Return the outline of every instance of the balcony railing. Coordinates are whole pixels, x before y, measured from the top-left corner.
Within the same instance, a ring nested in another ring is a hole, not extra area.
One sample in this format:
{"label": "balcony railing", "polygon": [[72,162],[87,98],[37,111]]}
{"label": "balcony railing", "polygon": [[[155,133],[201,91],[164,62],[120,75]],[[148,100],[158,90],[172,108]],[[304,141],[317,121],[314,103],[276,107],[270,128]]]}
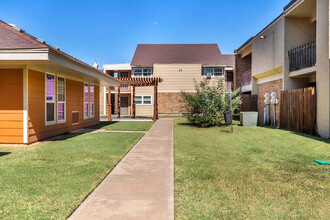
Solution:
{"label": "balcony railing", "polygon": [[241,86],[245,86],[251,84],[251,70],[249,70],[245,72],[241,75]]}
{"label": "balcony railing", "polygon": [[121,84],[120,87],[120,91],[125,92],[126,91],[130,91],[130,88],[128,84]]}
{"label": "balcony railing", "polygon": [[291,0],[290,3],[287,4],[283,9],[283,11],[285,11],[293,5],[297,0]]}
{"label": "balcony railing", "polygon": [[298,47],[291,50],[288,53],[290,65],[289,64],[290,72],[306,68],[315,66],[316,62],[316,42],[314,41]]}

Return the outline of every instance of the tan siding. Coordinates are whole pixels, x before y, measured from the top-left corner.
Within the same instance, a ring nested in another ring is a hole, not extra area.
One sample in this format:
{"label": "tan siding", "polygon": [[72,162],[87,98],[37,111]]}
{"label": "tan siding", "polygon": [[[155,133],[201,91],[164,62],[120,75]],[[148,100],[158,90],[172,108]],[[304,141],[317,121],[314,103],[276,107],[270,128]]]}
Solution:
{"label": "tan siding", "polygon": [[152,116],[153,114],[153,106],[151,105],[136,105],[136,115],[139,116]]}
{"label": "tan siding", "polygon": [[23,69],[0,69],[0,143],[23,143]]}
{"label": "tan siding", "polygon": [[[176,92],[187,91],[191,91],[195,89],[194,79],[199,82],[205,79],[202,73],[202,64],[155,64],[153,69],[155,77],[159,77],[163,78],[163,82],[159,86],[159,92]],[[212,78],[211,83],[213,83],[217,80]]]}
{"label": "tan siding", "polygon": [[[66,123],[45,126],[45,74],[37,71],[29,70],[29,139],[29,143],[34,142],[46,138],[84,127],[90,126],[99,123],[99,87],[95,85],[95,117],[91,119],[83,120],[83,83],[67,79],[66,80]],[[79,124],[75,125],[72,125],[72,111],[79,111]]]}

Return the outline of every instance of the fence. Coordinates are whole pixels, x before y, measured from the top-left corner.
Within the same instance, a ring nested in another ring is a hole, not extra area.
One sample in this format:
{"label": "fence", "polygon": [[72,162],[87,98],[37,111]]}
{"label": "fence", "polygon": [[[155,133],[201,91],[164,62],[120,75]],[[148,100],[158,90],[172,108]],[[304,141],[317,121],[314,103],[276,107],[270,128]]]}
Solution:
{"label": "fence", "polygon": [[281,96],[280,103],[281,101],[280,110],[280,127],[283,129],[314,135],[316,134],[316,91],[314,87],[308,87],[310,88],[296,89],[298,90],[282,91]]}
{"label": "fence", "polygon": [[243,95],[241,96],[242,100],[242,103],[240,107],[240,111],[258,111],[258,95]]}

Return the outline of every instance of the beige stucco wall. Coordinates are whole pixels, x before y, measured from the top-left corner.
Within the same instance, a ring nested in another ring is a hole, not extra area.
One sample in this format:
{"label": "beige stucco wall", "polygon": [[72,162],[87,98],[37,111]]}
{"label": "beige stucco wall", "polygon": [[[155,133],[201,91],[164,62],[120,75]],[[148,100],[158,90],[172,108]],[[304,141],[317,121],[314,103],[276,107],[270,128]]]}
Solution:
{"label": "beige stucco wall", "polygon": [[273,69],[284,65],[284,42],[285,18],[281,18],[281,19],[271,26],[265,31],[261,35],[265,37],[264,39],[260,39],[258,36],[252,43],[252,76],[262,73],[266,72]]}
{"label": "beige stucco wall", "polygon": [[330,65],[329,61],[330,55],[330,37],[329,30],[330,18],[329,14],[330,9],[329,4],[329,0],[317,0],[317,32],[316,36],[317,40],[317,72],[316,76],[317,88],[317,121],[318,133],[323,137],[330,138],[330,81]]}

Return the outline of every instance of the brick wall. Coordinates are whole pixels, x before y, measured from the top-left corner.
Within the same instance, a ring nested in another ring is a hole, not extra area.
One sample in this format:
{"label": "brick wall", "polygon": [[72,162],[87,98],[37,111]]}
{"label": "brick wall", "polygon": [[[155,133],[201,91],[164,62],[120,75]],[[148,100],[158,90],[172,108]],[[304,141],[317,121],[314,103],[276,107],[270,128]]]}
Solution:
{"label": "brick wall", "polygon": [[240,87],[241,85],[241,75],[252,68],[251,63],[252,65],[252,57],[251,55],[245,56],[247,57],[242,58],[238,55],[235,56],[235,60],[236,78],[236,88]]}
{"label": "brick wall", "polygon": [[179,93],[158,93],[158,110],[160,114],[173,113],[180,113],[184,111],[181,101],[182,99],[182,95],[179,91]]}
{"label": "brick wall", "polygon": [[[264,102],[264,97],[265,93],[277,92],[277,96],[279,100],[280,96],[280,92],[283,88],[283,84],[282,80],[278,80],[274,81],[261,84],[258,85],[258,105],[259,119],[259,123],[263,123],[264,121],[264,107],[266,106]],[[280,104],[276,105],[276,125],[279,126],[280,126]],[[281,103],[281,100],[278,102]]]}

